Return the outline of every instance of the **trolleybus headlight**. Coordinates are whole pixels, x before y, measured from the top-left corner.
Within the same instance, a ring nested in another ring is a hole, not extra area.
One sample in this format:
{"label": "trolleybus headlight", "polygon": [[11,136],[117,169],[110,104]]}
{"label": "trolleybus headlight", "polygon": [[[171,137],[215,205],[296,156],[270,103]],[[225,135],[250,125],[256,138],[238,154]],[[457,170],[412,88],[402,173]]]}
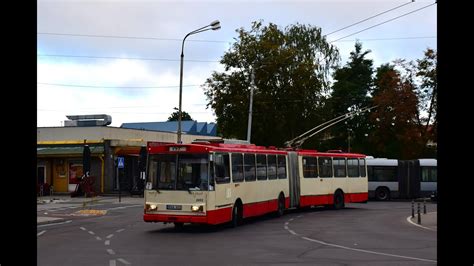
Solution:
{"label": "trolleybus headlight", "polygon": [[201,205],[202,206],[197,206],[195,205],[191,207],[191,210],[194,212],[202,212],[203,210],[203,206]]}
{"label": "trolleybus headlight", "polygon": [[146,210],[149,211],[155,211],[157,210],[157,206],[154,204],[146,204]]}

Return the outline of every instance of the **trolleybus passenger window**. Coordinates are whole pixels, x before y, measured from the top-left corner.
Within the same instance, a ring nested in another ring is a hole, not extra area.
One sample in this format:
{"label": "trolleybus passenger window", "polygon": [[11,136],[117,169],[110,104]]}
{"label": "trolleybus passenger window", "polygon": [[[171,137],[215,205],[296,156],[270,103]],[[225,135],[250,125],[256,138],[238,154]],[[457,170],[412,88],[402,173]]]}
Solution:
{"label": "trolleybus passenger window", "polygon": [[360,176],[359,171],[359,164],[358,159],[350,158],[346,160],[348,161],[347,162],[348,176],[351,177],[358,177]]}
{"label": "trolleybus passenger window", "polygon": [[332,169],[332,159],[328,157],[320,157],[318,158],[319,172],[319,176],[322,178],[330,178],[333,176]]}
{"label": "trolleybus passenger window", "polygon": [[286,156],[282,155],[278,155],[277,158],[277,174],[279,179],[286,179]]}
{"label": "trolleybus passenger window", "polygon": [[267,178],[267,168],[266,155],[261,154],[257,154],[256,156],[257,162],[257,179],[260,180],[266,180]]}
{"label": "trolleybus passenger window", "polygon": [[232,180],[234,183],[237,182],[242,182],[244,178],[243,173],[243,158],[242,154],[236,153],[234,153],[231,155],[232,159]]}
{"label": "trolleybus passenger window", "polygon": [[421,182],[437,182],[437,174],[436,167],[421,167],[421,171],[422,175]]}
{"label": "trolleybus passenger window", "polygon": [[256,179],[256,171],[255,158],[255,154],[244,154],[244,173],[245,181],[255,181]]}
{"label": "trolleybus passenger window", "polygon": [[397,167],[395,166],[376,166],[378,167],[373,167],[372,172],[373,170],[372,179],[371,181],[369,178],[369,181],[393,182],[394,182],[398,181],[397,174]]}
{"label": "trolleybus passenger window", "polygon": [[268,160],[268,179],[277,179],[277,168],[276,155],[269,155],[267,156]]}
{"label": "trolleybus passenger window", "polygon": [[225,183],[229,183],[230,181],[229,166],[229,154],[223,154],[217,153],[216,152],[214,161],[215,169],[215,182],[218,184]]}
{"label": "trolleybus passenger window", "polygon": [[345,158],[333,158],[334,172],[334,176],[337,177],[346,177],[346,162]]}
{"label": "trolleybus passenger window", "polygon": [[359,163],[360,175],[362,177],[366,177],[366,163],[365,159],[359,159]]}
{"label": "trolleybus passenger window", "polygon": [[303,157],[303,174],[304,178],[314,178],[318,177],[317,168],[317,158],[315,157]]}

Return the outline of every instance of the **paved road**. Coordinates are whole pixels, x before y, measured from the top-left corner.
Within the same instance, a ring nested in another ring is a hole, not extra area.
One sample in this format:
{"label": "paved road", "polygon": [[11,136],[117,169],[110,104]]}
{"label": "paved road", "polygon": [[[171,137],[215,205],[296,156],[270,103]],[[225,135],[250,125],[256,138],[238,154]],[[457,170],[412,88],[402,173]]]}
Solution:
{"label": "paved road", "polygon": [[[264,217],[247,220],[243,226],[236,228],[187,225],[181,230],[175,230],[173,225],[146,223],[142,221],[143,205],[137,204],[139,201],[118,204],[107,201],[93,209],[107,210],[106,215],[94,216],[67,216],[79,209],[64,210],[62,214],[67,223],[46,225],[38,228],[38,265],[183,265],[258,265],[265,264],[292,265],[296,264],[313,265],[431,265],[436,263],[437,234],[435,230],[427,230],[409,223],[406,218],[411,214],[411,202],[370,202],[366,204],[349,204],[347,209],[335,211],[317,208],[303,211],[290,211],[280,218]],[[436,212],[436,204],[428,203],[428,212]]]}

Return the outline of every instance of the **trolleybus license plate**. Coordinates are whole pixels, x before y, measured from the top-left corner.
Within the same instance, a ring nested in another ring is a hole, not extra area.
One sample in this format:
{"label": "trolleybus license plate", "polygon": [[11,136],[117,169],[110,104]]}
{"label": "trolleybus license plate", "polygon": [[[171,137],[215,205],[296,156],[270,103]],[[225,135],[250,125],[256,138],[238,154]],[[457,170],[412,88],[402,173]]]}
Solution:
{"label": "trolleybus license plate", "polygon": [[166,208],[169,210],[182,210],[182,206],[180,205],[166,205]]}

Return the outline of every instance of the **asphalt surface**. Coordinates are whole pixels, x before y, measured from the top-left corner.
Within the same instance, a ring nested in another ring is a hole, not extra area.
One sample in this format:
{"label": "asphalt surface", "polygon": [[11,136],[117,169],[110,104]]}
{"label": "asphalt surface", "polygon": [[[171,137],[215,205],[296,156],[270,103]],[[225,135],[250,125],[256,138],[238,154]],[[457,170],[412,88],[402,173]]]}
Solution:
{"label": "asphalt surface", "polygon": [[180,231],[171,224],[153,223],[143,223],[143,198],[126,199],[121,204],[116,200],[103,200],[85,207],[79,202],[67,202],[43,205],[37,215],[43,217],[61,218],[51,223],[38,224],[37,257],[38,265],[236,265],[295,265],[429,265],[436,264],[437,238],[436,226],[433,226],[432,214],[436,212],[436,204],[426,203],[429,215],[423,216],[421,226],[426,225],[426,229],[408,222],[411,212],[411,202],[370,202],[366,204],[347,204],[347,208],[342,210],[326,210],[322,208],[316,208],[305,210],[291,210],[279,218],[268,216],[248,219],[241,227],[186,225]]}

